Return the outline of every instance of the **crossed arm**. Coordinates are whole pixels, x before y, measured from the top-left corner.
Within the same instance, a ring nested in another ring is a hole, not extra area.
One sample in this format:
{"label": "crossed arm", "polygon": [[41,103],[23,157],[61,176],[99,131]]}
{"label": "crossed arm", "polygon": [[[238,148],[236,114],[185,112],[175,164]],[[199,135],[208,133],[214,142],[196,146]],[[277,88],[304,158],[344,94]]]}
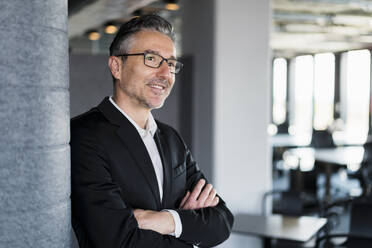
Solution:
{"label": "crossed arm", "polygon": [[[147,230],[152,230],[159,233],[164,235],[174,233],[175,225],[172,214],[166,211],[157,211],[138,209],[133,210],[134,216],[138,223],[139,228]],[[192,192],[188,191],[182,200],[179,207],[180,209],[189,210],[194,210],[209,207],[213,207],[219,204],[219,198],[216,194],[215,190],[211,184],[207,184],[205,187],[206,182],[204,179],[200,179],[194,188]]]}
{"label": "crossed arm", "polygon": [[[192,247],[192,244],[200,244],[200,248],[214,246],[228,238],[233,221],[233,217],[222,200],[217,197],[212,185],[207,184],[193,159],[188,150],[186,157],[187,188],[192,192],[186,192],[178,207],[174,209],[179,215],[182,225],[182,232],[179,239],[166,234],[174,233],[175,225],[172,215],[168,212],[161,212],[137,209],[133,211],[130,205],[123,198],[122,190],[111,176],[112,165],[108,164],[110,160],[106,150],[89,130],[72,128],[71,152],[72,164],[72,224],[79,240],[80,247],[152,247],[157,248],[174,247],[181,248]],[[195,186],[191,186],[194,182],[198,182]]]}

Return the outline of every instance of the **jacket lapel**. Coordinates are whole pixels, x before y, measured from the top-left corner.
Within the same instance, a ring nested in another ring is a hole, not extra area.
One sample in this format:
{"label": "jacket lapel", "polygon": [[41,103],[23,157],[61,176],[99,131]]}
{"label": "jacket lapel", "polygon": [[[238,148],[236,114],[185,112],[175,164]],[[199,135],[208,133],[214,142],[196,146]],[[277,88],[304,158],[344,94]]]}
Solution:
{"label": "jacket lapel", "polygon": [[153,193],[156,203],[159,209],[161,207],[159,190],[156,176],[152,162],[147,150],[137,130],[122,113],[118,110],[112,105],[107,96],[98,107],[98,108],[105,116],[111,123],[121,126],[117,129],[117,134],[128,150],[132,155],[137,165],[141,170],[143,174]]}
{"label": "jacket lapel", "polygon": [[160,131],[159,126],[158,124],[158,128],[154,137],[158,150],[162,160],[163,170],[164,175],[163,180],[163,191],[162,208],[169,208],[169,199],[171,198],[172,180],[173,173],[172,168],[169,147],[165,140],[161,130]]}

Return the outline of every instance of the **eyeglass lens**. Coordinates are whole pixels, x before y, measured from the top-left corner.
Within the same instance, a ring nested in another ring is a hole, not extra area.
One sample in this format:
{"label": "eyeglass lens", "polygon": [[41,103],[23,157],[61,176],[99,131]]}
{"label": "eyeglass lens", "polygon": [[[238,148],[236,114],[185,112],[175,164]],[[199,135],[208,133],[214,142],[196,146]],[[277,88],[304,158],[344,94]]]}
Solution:
{"label": "eyeglass lens", "polygon": [[156,54],[146,53],[144,57],[145,66],[146,65],[150,67],[157,68],[161,66],[161,63],[165,60],[169,67],[171,72],[174,73],[176,73],[180,71],[181,67],[180,62],[177,61],[173,59],[165,59],[161,56]]}

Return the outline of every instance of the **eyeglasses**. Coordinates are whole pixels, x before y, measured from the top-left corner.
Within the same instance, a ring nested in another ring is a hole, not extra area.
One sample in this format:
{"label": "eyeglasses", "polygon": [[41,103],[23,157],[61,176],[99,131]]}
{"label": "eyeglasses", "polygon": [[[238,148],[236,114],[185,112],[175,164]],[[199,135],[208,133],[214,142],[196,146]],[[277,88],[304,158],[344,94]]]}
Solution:
{"label": "eyeglasses", "polygon": [[124,56],[122,57],[131,56],[140,56],[140,55],[144,56],[144,64],[149,67],[154,68],[158,68],[162,65],[163,61],[165,61],[169,67],[171,73],[176,74],[182,69],[183,65],[182,63],[174,59],[167,59],[161,56],[161,55],[145,52],[146,53],[141,53],[127,54],[115,55],[118,56]]}

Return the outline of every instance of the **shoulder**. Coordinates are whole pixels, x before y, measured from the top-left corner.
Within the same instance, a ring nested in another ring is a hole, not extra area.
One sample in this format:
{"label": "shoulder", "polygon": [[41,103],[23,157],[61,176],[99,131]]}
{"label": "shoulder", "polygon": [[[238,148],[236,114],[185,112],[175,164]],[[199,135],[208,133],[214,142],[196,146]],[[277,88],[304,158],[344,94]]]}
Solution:
{"label": "shoulder", "polygon": [[105,127],[109,122],[99,110],[99,109],[95,107],[88,111],[71,119],[71,124],[70,122],[71,129],[71,133],[72,135],[77,132],[82,132],[87,131],[92,132],[96,132]]}

